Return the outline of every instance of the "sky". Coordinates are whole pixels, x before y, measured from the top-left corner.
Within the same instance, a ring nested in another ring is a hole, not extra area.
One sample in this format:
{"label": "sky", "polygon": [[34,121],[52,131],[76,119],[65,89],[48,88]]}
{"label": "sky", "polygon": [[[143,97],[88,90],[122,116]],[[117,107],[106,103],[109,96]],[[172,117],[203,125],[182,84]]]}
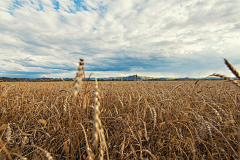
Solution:
{"label": "sky", "polygon": [[224,63],[223,58],[228,59],[231,64],[240,72],[240,0],[0,0],[0,77],[23,78],[40,78],[44,77],[51,78],[74,78],[76,74],[78,63],[80,58],[84,58],[86,76],[93,72],[98,78],[103,77],[123,77],[137,74],[140,76],[163,77],[194,77],[198,78],[207,76],[214,73],[220,73],[232,77],[234,76],[227,68]]}

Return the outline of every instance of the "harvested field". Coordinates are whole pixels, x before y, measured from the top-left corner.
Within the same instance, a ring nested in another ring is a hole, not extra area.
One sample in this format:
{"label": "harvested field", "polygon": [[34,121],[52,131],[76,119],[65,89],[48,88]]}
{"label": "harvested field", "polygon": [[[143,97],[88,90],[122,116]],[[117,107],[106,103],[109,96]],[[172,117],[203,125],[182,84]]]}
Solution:
{"label": "harvested field", "polygon": [[[94,93],[96,93],[95,82],[91,82],[86,86],[87,82],[83,80],[79,93],[71,100],[73,89],[73,82],[66,81],[58,82],[17,82],[13,83],[1,82],[0,93],[1,97],[0,102],[0,132],[1,136],[0,143],[1,148],[0,153],[0,160],[5,158],[12,159],[18,158],[37,159],[97,159],[101,158],[106,159],[222,159],[237,159],[240,152],[238,149],[238,142],[240,141],[239,130],[240,102],[239,87],[227,81],[222,80],[220,81],[202,81],[195,84],[197,81],[165,81],[109,82],[98,82],[99,121],[93,118],[94,101]],[[93,139],[93,132],[100,132],[104,135],[98,134],[98,139]],[[94,131],[93,126],[97,121],[100,128]],[[105,137],[105,141],[101,138]]]}

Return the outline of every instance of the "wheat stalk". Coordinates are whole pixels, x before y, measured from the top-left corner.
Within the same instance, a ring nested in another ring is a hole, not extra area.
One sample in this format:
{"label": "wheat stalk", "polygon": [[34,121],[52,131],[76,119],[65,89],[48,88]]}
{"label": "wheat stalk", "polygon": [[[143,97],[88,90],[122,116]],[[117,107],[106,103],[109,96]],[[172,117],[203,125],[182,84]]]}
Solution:
{"label": "wheat stalk", "polygon": [[154,130],[156,125],[157,119],[156,121],[157,115],[156,111],[154,107],[152,107],[152,108],[154,115],[154,128],[153,128]]}
{"label": "wheat stalk", "polygon": [[12,133],[10,125],[10,123],[8,123],[6,131],[6,138],[8,143],[10,143],[11,133]]}
{"label": "wheat stalk", "polygon": [[227,80],[231,82],[239,87],[240,87],[240,84],[236,81],[231,78],[224,75],[213,73],[215,74],[213,74],[209,76],[214,76],[219,77],[223,79]]}
{"label": "wheat stalk", "polygon": [[97,81],[96,83],[94,97],[94,108],[93,123],[93,141],[92,139],[93,146],[96,146],[98,142],[100,130],[100,119],[99,117],[100,113],[99,106],[100,108],[100,103],[99,101],[100,97],[99,95]]}
{"label": "wheat stalk", "polygon": [[232,73],[239,79],[240,79],[240,75],[238,71],[231,65],[227,59],[224,59],[225,63],[229,69],[229,71],[230,69]]}
{"label": "wheat stalk", "polygon": [[[233,67],[227,59],[224,59],[225,63],[229,69],[229,71],[230,69],[232,73],[240,80],[240,75],[238,71]],[[230,81],[239,87],[240,87],[240,84],[237,82],[231,79],[230,80]],[[240,128],[238,128],[238,139],[240,139]],[[238,145],[238,156],[240,159],[240,148]],[[222,74],[221,76],[224,78],[224,77]],[[239,143],[238,144],[239,146]]]}
{"label": "wheat stalk", "polygon": [[93,107],[94,105],[93,126],[93,135],[92,144],[93,146],[97,146],[99,140],[100,140],[99,155],[100,155],[99,159],[102,160],[103,160],[104,152],[105,149],[107,153],[107,159],[109,159],[108,154],[106,142],[104,134],[104,131],[102,127],[101,121],[99,115],[100,117],[100,108],[99,110],[100,104],[99,99],[101,98],[99,92],[98,86],[97,79],[94,73],[95,79],[95,89],[94,98],[94,102]]}
{"label": "wheat stalk", "polygon": [[4,141],[3,143],[2,139],[0,139],[0,154],[2,150],[4,152],[7,154],[9,160],[12,160],[12,158],[9,152],[5,146]]}
{"label": "wheat stalk", "polygon": [[77,94],[81,86],[82,81],[82,77],[84,73],[84,61],[85,60],[81,59],[80,60],[77,73],[76,74],[76,75],[73,86],[74,88],[72,96],[72,100],[75,96],[76,97]]}
{"label": "wheat stalk", "polygon": [[20,158],[20,160],[27,160],[27,158],[26,157],[22,157],[21,155],[14,153],[9,153],[12,155],[16,156]]}
{"label": "wheat stalk", "polygon": [[27,145],[30,147],[34,147],[40,150],[44,153],[47,160],[53,160],[53,158],[50,153],[46,150],[42,149],[42,148],[35,145]]}
{"label": "wheat stalk", "polygon": [[86,150],[88,157],[87,155],[87,160],[93,160],[94,154],[93,154],[91,149],[88,144],[88,141],[86,133],[83,125],[80,123],[81,126],[83,130],[85,138],[86,144]]}

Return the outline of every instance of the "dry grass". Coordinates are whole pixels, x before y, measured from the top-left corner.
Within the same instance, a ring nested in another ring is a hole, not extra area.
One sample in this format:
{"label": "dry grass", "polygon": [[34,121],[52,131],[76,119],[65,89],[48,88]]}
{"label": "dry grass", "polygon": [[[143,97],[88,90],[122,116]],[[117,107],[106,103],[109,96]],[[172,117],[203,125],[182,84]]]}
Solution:
{"label": "dry grass", "polygon": [[[138,158],[159,159],[233,159],[237,157],[238,147],[238,138],[237,136],[239,123],[238,119],[240,102],[239,88],[231,84],[224,81],[205,81],[200,84],[192,94],[194,87],[194,82],[178,82],[99,82],[99,116],[106,139],[106,143],[109,153],[109,159],[140,159]],[[72,86],[74,82],[22,82],[18,83],[1,83],[2,90],[0,118],[0,126],[5,125],[1,129],[1,138],[5,145],[6,149],[9,153],[17,153],[23,157],[30,159],[44,159],[45,157],[40,150],[31,145],[37,146],[48,152],[55,159],[86,159],[88,154],[86,152],[86,142],[89,145],[93,138],[92,133],[94,133],[93,126],[94,105],[94,97],[96,94],[95,82],[89,82],[87,94],[88,98],[88,115],[87,109],[83,110],[84,91],[80,89],[80,94],[78,94],[75,101],[71,101]],[[38,139],[24,145],[7,143],[7,135],[9,135],[8,124],[11,126],[11,137],[36,137]],[[90,146],[97,160],[100,155],[100,151]],[[2,147],[0,159],[8,156]],[[81,123],[84,126],[88,140],[86,141]],[[100,148],[100,142],[96,145]],[[104,159],[108,158],[104,153]],[[82,82],[84,87],[86,82]],[[15,155],[11,155],[14,159]],[[64,112],[64,105],[66,108]]]}
{"label": "dry grass", "polygon": [[[1,82],[0,91],[0,101],[1,105],[0,112],[0,159],[84,159],[109,159],[134,159],[237,159],[240,152],[238,145],[240,138],[238,135],[240,122],[239,118],[240,112],[240,102],[239,87],[228,82],[228,78],[227,81],[204,81],[196,83],[193,81],[176,81],[162,82],[147,81],[143,82],[139,81],[131,82],[98,82],[98,85],[94,82],[81,81],[81,87],[78,87],[78,93],[74,94],[75,99],[71,99],[72,92],[77,89],[72,87],[76,82],[69,81],[55,82]],[[18,136],[24,140],[19,144],[19,138],[14,142]],[[30,141],[26,141],[26,137],[33,139]],[[213,76],[218,76],[221,74],[216,74]]]}

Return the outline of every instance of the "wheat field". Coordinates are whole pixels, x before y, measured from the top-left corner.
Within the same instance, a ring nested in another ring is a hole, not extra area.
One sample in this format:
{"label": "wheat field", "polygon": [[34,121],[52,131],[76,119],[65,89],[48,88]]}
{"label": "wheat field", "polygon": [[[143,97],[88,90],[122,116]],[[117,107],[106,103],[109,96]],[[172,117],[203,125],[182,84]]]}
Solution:
{"label": "wheat field", "polygon": [[[240,100],[239,89],[237,86],[225,81],[204,81],[197,85],[192,81],[174,81],[164,82],[139,81],[135,82],[98,82],[99,91],[100,113],[100,118],[106,141],[106,149],[103,156],[104,159],[216,159],[236,159],[238,156],[238,141]],[[13,83],[1,82],[1,105],[0,116],[1,150],[0,159],[13,159],[17,158],[38,159],[85,159],[89,157],[86,148],[87,144],[91,150],[93,159],[99,159],[100,151],[97,149],[99,145],[92,146],[93,118],[93,104],[95,88],[95,82],[89,82],[85,93],[86,80],[82,82],[82,88],[74,99],[71,99],[71,94],[73,90],[73,82],[17,82]],[[24,142],[25,138],[29,141]]]}
{"label": "wheat field", "polygon": [[[84,64],[83,59],[79,64],[78,71],[74,82],[69,81],[53,82],[0,82],[0,89],[0,159],[19,159],[23,160],[30,159],[89,159],[109,159],[113,160],[132,159],[150,160],[169,159],[225,159],[229,160],[239,159],[240,151],[238,144],[240,140],[240,107],[239,82],[219,74],[212,74],[226,80],[177,81],[134,81],[130,82],[124,81],[108,81],[104,82],[82,81],[84,70]],[[233,66],[228,67],[235,75],[239,75]]]}

